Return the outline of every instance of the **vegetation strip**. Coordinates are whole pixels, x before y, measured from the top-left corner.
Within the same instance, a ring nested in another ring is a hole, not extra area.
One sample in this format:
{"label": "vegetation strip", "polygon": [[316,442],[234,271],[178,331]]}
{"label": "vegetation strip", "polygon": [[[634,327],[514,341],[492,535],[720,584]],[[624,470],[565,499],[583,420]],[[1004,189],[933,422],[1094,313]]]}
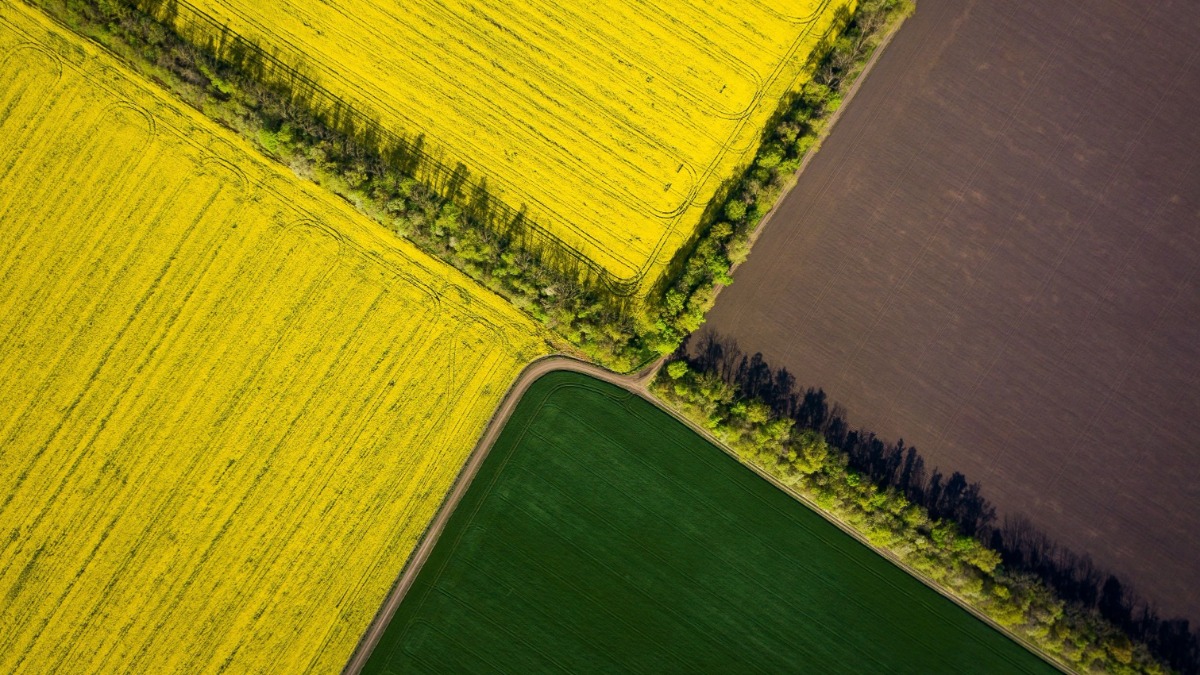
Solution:
{"label": "vegetation strip", "polygon": [[308,108],[312,88],[282,89],[261,83],[256,76],[268,62],[254,45],[235,40],[213,43],[235,48],[201,50],[149,14],[172,6],[165,2],[122,0],[28,0],[120,56],[135,70],[163,84],[179,98],[237,132],[292,169],[340,195],[363,212],[433,255],[441,257],[535,317],[562,338],[561,346],[621,372],[633,371],[670,352],[701,322],[720,284],[729,282],[728,268],[744,257],[753,228],[771,208],[806,153],[814,149],[828,119],[839,107],[842,95],[887,33],[895,28],[912,7],[908,0],[864,0],[853,16],[841,16],[843,35],[814,49],[810,62],[815,78],[783,101],[768,123],[754,161],[740,176],[722,187],[701,220],[702,236],[682,247],[658,286],[641,299],[612,292],[598,274],[566,251],[531,232],[524,218],[492,218],[492,201],[474,193],[444,197],[445,189],[417,179],[413,173],[420,158],[402,148],[379,146],[379,133],[343,105],[324,112]]}
{"label": "vegetation strip", "polygon": [[915,8],[911,0],[865,0],[857,4],[854,14],[843,18],[844,28],[836,39],[813,52],[814,77],[782,102],[776,115],[766,130],[754,161],[737,180],[731,182],[708,215],[708,226],[694,246],[683,251],[667,278],[652,319],[652,326],[640,328],[653,352],[666,355],[701,326],[720,289],[733,282],[732,269],[746,259],[755,233],[793,182],[810,153],[816,152],[845,100],[873,58]]}
{"label": "vegetation strip", "polygon": [[526,394],[446,528],[367,665],[366,671],[459,670],[485,664],[514,672],[541,668],[578,669],[581,663],[646,671],[733,666],[777,671],[805,664],[816,670],[888,668],[938,673],[986,664],[993,672],[1049,671],[1049,666],[850,538],[638,396],[573,373],[552,373],[541,378]]}
{"label": "vegetation strip", "polygon": [[678,358],[659,370],[651,391],[730,447],[743,462],[756,467],[798,496],[862,534],[873,547],[1012,633],[1041,652],[1074,670],[1122,673],[1154,673],[1167,672],[1142,643],[1137,643],[1093,609],[1062,602],[1042,581],[1030,574],[1006,569],[998,552],[971,536],[961,533],[952,518],[931,516],[929,510],[892,488],[883,488],[871,482],[870,477],[850,467],[848,456],[830,444],[818,429],[797,427],[795,420],[782,415],[763,399],[745,395],[713,368],[698,369]]}
{"label": "vegetation strip", "polygon": [[[604,274],[612,290],[635,295],[662,270],[656,263],[689,236],[716,187],[742,163],[782,94],[806,78],[806,57],[837,17],[845,0],[792,0],[786,6],[737,0],[633,2],[446,0],[393,7],[366,0],[346,0],[335,5],[297,0],[166,0],[153,12],[197,45],[236,37],[273,56],[273,62],[256,77],[264,82],[292,81],[297,70],[319,86],[319,99],[308,107],[325,110],[329,100],[371,121],[372,129],[403,136],[423,146],[413,176],[435,185],[457,172],[471,194],[482,189],[509,212],[522,208],[535,228],[552,236]],[[425,162],[434,156],[441,159],[428,179]]]}
{"label": "vegetation strip", "polygon": [[[330,124],[236,70],[236,66],[196,51],[147,16],[125,5],[74,0],[33,0],[63,20],[114,50],[140,71],[164,83],[191,104],[238,131],[299,171],[325,184],[380,221],[395,227],[399,217],[428,231],[406,233],[424,249],[444,257],[547,324],[578,349],[617,368],[628,369],[672,348],[699,324],[718,286],[729,281],[728,268],[743,257],[755,227],[761,222],[839,104],[839,93],[871,54],[880,36],[904,14],[906,4],[888,1],[864,2],[819,66],[817,80],[788,103],[752,165],[715,212],[713,224],[688,253],[680,257],[670,283],[642,309],[608,291],[585,271],[544,248],[523,247],[520,221],[499,230],[476,221],[480,206],[438,196],[438,190],[403,173],[391,159],[375,154],[348,130]],[[1073,643],[1064,653],[1089,665],[1153,670],[1138,645],[1126,645],[1106,627],[1084,626],[1097,632],[1094,643],[1074,635],[1076,617],[1050,599],[1025,596],[1015,604],[1021,612],[1048,611],[1050,618],[1034,617],[1039,626],[1048,624],[1051,639]],[[984,552],[932,521],[916,528],[939,548],[948,540],[954,552],[968,554],[948,574],[982,575],[983,589],[994,593],[1006,580]],[[18,589],[31,578],[42,553],[38,550],[18,576]],[[791,437],[768,424],[756,430],[786,445]],[[668,389],[687,403],[679,381],[693,374],[680,375]],[[847,472],[846,485],[863,485]],[[795,469],[795,458],[784,455],[789,467]],[[280,108],[264,114],[273,100]]]}

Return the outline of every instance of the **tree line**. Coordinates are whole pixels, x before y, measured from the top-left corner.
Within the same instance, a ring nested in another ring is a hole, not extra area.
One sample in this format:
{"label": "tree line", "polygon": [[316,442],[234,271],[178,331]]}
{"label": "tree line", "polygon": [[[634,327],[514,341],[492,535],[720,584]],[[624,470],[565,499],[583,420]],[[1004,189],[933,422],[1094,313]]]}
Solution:
{"label": "tree line", "polygon": [[[140,73],[166,87],[174,96],[245,138],[298,175],[336,193],[360,211],[424,251],[448,262],[545,324],[560,338],[560,347],[627,371],[652,358],[634,324],[634,299],[602,269],[532,221],[522,209],[515,209],[492,196],[485,177],[474,177],[464,164],[445,165],[434,158],[421,134],[405,137],[386,131],[370,117],[324,89],[304,65],[287,63],[175,0],[29,0],[76,31],[98,41]],[[180,24],[189,28],[177,29],[175,22],[181,12],[197,14]]]}
{"label": "tree line", "polygon": [[[812,51],[812,79],[782,102],[764,131],[756,158],[720,189],[702,219],[698,235],[680,250],[648,299],[635,301],[589,262],[489,193],[485,177],[472,177],[465,165],[443,166],[430,158],[423,136],[402,137],[384,132],[368,115],[326,92],[301,64],[285,64],[215,22],[186,37],[177,32],[173,21],[182,7],[174,0],[28,0],[85,36],[97,40],[132,67],[304,176],[342,196],[360,211],[496,291],[553,330],[569,348],[617,370],[630,370],[661,354],[670,354],[701,324],[719,286],[731,283],[730,269],[747,255],[752,233],[773,206],[839,106],[843,94],[888,31],[913,10],[910,0],[865,0],[837,17],[841,32]],[[708,356],[690,365],[679,359],[666,368],[657,389],[742,451],[863,531],[869,539],[964,597],[980,600],[986,613],[1074,666],[1153,672],[1152,654],[1182,672],[1195,673],[1200,648],[1186,621],[1161,619],[1119,580],[1095,568],[1088,559],[1058,547],[1024,521],[996,522],[993,508],[963,475],[928,471],[915,448],[886,443],[869,432],[851,428],[819,390],[799,391],[787,371],[771,371],[760,359]]]}
{"label": "tree line", "polygon": [[141,73],[162,84],[178,98],[240,134],[297,173],[335,192],[368,216],[479,281],[543,323],[562,340],[558,347],[581,354],[620,372],[632,370],[674,350],[702,321],[720,285],[731,283],[730,268],[746,256],[751,232],[777,199],[806,152],[813,149],[826,120],[840,104],[840,95],[886,32],[912,9],[909,0],[864,0],[852,15],[844,10],[836,17],[841,36],[822,43],[809,57],[814,79],[782,101],[763,134],[761,147],[752,163],[723,185],[703,216],[696,238],[681,249],[648,297],[640,298],[570,246],[491,193],[485,177],[472,176],[465,164],[439,164],[421,134],[406,137],[384,130],[367,111],[357,109],[322,87],[312,68],[284,61],[195,9],[176,0],[29,0],[82,34],[96,39]]}
{"label": "tree line", "polygon": [[869,430],[851,427],[842,410],[819,389],[801,388],[787,369],[772,369],[759,354],[744,355],[734,341],[706,331],[689,350],[680,349],[659,378],[656,390],[755,463],[855,526],[872,542],[952,590],[987,615],[1075,669],[1111,672],[1158,672],[1164,667],[1183,673],[1200,673],[1200,640],[1186,619],[1163,617],[1127,583],[1095,565],[1090,558],[1060,546],[1022,517],[997,518],[980,485],[957,471],[948,476],[926,466],[918,450],[899,441],[889,443]]}

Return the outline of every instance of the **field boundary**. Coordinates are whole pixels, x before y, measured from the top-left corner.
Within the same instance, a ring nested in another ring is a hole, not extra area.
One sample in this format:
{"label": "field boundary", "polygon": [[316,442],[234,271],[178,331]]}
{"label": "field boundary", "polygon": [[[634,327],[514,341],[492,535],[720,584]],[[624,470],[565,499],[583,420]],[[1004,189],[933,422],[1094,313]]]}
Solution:
{"label": "field boundary", "polygon": [[[747,249],[752,253],[754,245],[762,232],[767,226],[776,212],[796,185],[810,163],[818,153],[821,145],[833,131],[842,115],[881,56],[909,17],[902,16],[880,41],[860,71],[852,77],[851,84],[838,107],[830,116],[818,135],[815,145],[804,154],[799,166],[791,175],[769,210],[750,232],[747,238]],[[734,262],[729,271],[731,278],[745,260]],[[726,285],[718,284],[713,294],[713,303]]]}
{"label": "field boundary", "polygon": [[[285,50],[292,52],[291,60],[279,50],[268,50],[246,31],[239,32],[188,0],[125,0],[181,35],[213,53],[213,57],[247,72],[270,87],[296,90],[290,98],[301,106],[311,109],[317,117],[330,117],[330,126],[359,139],[368,139],[390,149],[384,155],[399,150],[417,159],[412,175],[454,203],[468,203],[467,194],[487,194],[487,229],[504,229],[495,222],[520,223],[544,246],[551,248],[551,256],[574,260],[596,278],[607,291],[618,298],[633,298],[640,293],[648,276],[659,266],[667,243],[681,228],[683,217],[690,208],[708,204],[696,200],[696,195],[716,172],[716,167],[727,152],[736,154],[733,141],[742,133],[746,118],[762,101],[767,86],[778,81],[781,70],[812,32],[815,23],[833,0],[822,0],[809,17],[786,17],[789,21],[806,26],[787,47],[786,54],[766,78],[716,156],[701,170],[688,196],[669,212],[649,212],[650,216],[667,224],[640,266],[622,258],[618,260],[633,272],[623,277],[580,248],[572,239],[603,249],[587,229],[577,226],[571,219],[511,185],[507,191],[521,198],[522,203],[515,206],[506,191],[487,190],[487,176],[473,176],[463,160],[440,159],[436,150],[424,149],[424,133],[409,134],[390,127],[373,111],[364,111],[372,104],[403,116],[402,112],[383,101],[368,101],[356,104],[333,92],[316,72],[317,65],[295,45],[285,43]],[[526,216],[526,207],[540,207],[549,217]],[[784,91],[793,91],[806,70],[802,69]],[[554,226],[565,228],[568,233],[553,232]],[[190,14],[194,22],[181,17]]]}
{"label": "field boundary", "polygon": [[623,376],[595,365],[561,354],[540,357],[528,365],[509,388],[438,510],[366,632],[342,672],[348,675],[355,675],[361,671],[396,611],[435,547],[449,519],[472,484],[478,472],[525,393],[541,376],[558,371],[566,371],[584,374],[620,387],[679,417],[675,412],[661,405],[647,387],[663,361],[659,360],[635,376]]}
{"label": "field boundary", "polygon": [[[667,413],[739,463],[818,514],[836,527],[986,624],[1033,653],[1059,671],[1069,673],[1070,669],[1036,646],[1010,631],[887,551],[874,546],[854,528],[756,466],[745,461],[722,441],[653,394],[648,386],[667,357],[658,358],[636,375],[622,375],[564,354],[541,357],[529,364],[510,387],[427,530],[343,671],[347,675],[356,675],[361,671],[394,614],[426,562],[453,512],[465,494],[523,395],[541,376],[557,371],[578,372],[620,387],[640,397]],[[881,56],[905,22],[902,18],[887,32],[853,80],[842,101],[819,134],[816,147],[807,152],[768,212],[751,231],[748,240],[751,248],[785,198],[790,193],[824,141],[836,126],[842,115]],[[725,287],[718,284],[714,297]],[[738,268],[739,262],[730,269],[731,274]]]}
{"label": "field boundary", "polygon": [[[12,333],[44,367],[13,383],[19,403],[0,417],[7,436],[42,444],[46,457],[28,458],[20,483],[6,495],[4,521],[21,520],[25,537],[9,541],[8,566],[21,573],[6,602],[30,618],[0,640],[9,646],[0,663],[50,670],[78,656],[102,671],[125,651],[133,663],[162,660],[244,670],[269,660],[287,670],[332,670],[344,664],[398,566],[404,563],[439,504],[420,498],[422,483],[448,489],[506,388],[535,353],[545,353],[544,332],[502,299],[408,242],[389,237],[336,197],[296,177],[70,28],[25,2],[0,1],[0,69],[17,81],[5,95],[13,135],[0,144],[11,170],[2,181],[17,199],[8,203],[15,249],[36,265],[7,268],[15,293],[43,309],[16,317]],[[109,562],[70,576],[88,549],[60,543],[59,528],[105,529]],[[102,214],[72,238],[54,238],[52,225],[89,211]],[[237,578],[205,574],[234,560],[261,592],[245,595]],[[167,465],[126,452],[124,438],[166,449]],[[89,485],[107,499],[67,499],[76,485]],[[62,399],[51,418],[30,424],[49,398]],[[362,458],[402,471],[379,473],[363,462],[342,461],[359,451]],[[65,168],[84,168],[56,188],[47,179]],[[104,614],[123,626],[116,634],[90,620]],[[318,453],[330,433],[355,440]],[[329,543],[322,557],[301,552],[312,540]],[[62,272],[49,285],[35,267],[48,265]],[[53,636],[70,633],[76,646],[57,650]],[[284,461],[266,450],[302,446]],[[48,303],[75,278],[88,283]],[[211,404],[197,414],[180,412],[202,398]],[[111,270],[96,272],[91,260],[117,260]],[[112,524],[131,516],[142,524],[124,531]],[[438,448],[452,449],[456,462],[437,462]],[[194,620],[177,620],[183,607],[199,607]],[[148,480],[168,489],[159,496],[144,492]],[[170,443],[172,429],[183,430],[190,443]],[[129,609],[125,596],[145,599],[144,610]],[[152,579],[167,579],[147,595],[139,587]],[[368,452],[375,446],[401,452],[390,458]],[[421,373],[421,361],[449,365]],[[356,487],[352,503],[337,497],[347,488]],[[231,344],[222,336],[247,332],[251,333]],[[188,522],[186,537],[171,523]],[[297,575],[321,581],[296,585]]]}
{"label": "field boundary", "polygon": [[463,468],[426,531],[342,672],[346,675],[356,675],[360,673],[391,620],[437,543],[451,516],[473,482],[476,475],[527,390],[544,375],[558,371],[580,373],[620,387],[662,410],[764,480],[802,504],[842,531],[986,624],[1031,652],[1061,672],[1073,672],[1053,657],[983,614],[886,550],[875,546],[851,526],[753,464],[747,462],[721,440],[652,393],[649,387],[665,359],[661,359],[634,375],[622,375],[563,354],[556,354],[539,358],[528,365],[509,388]]}
{"label": "field boundary", "polygon": [[[166,3],[140,0],[128,0],[140,9],[182,35],[196,29],[175,22],[181,8],[192,15],[208,29],[200,29],[196,43],[212,51],[215,59],[233,64],[235,68],[256,70],[258,76],[269,86],[302,88],[302,93],[292,97],[312,109],[314,117],[331,117],[330,128],[343,128],[343,133],[373,138],[386,142],[391,153],[397,150],[413,154],[425,168],[413,170],[414,175],[423,171],[426,175],[418,179],[432,186],[439,192],[452,192],[445,198],[452,202],[467,201],[458,194],[473,194],[482,190],[479,181],[470,176],[465,164],[458,162],[453,168],[430,152],[420,149],[420,144],[400,132],[387,128],[373,116],[363,112],[340,95],[334,93],[314,77],[306,74],[308,61],[293,65],[249,39],[234,31],[211,15],[185,0],[170,0]],[[522,223],[536,236],[548,241],[555,254],[569,257],[587,268],[612,294],[622,297],[633,294],[645,269],[629,278],[620,278],[535,219],[524,217],[522,210],[487,192],[489,197],[487,209],[493,213],[488,219]],[[317,97],[327,101],[330,112],[319,112]],[[281,73],[277,78],[267,74],[268,69]],[[161,3],[167,10],[155,9]],[[497,228],[492,222],[488,228]]]}

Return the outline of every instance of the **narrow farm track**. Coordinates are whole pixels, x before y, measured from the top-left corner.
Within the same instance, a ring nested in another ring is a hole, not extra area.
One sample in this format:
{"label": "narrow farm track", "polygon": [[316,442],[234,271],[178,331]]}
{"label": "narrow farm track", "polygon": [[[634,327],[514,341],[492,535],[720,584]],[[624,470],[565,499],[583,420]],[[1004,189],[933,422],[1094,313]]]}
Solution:
{"label": "narrow farm track", "polygon": [[[663,403],[651,393],[649,386],[666,359],[658,360],[640,372],[630,375],[621,375],[592,364],[561,355],[553,355],[536,360],[524,369],[510,388],[488,424],[474,451],[457,478],[454,485],[367,631],[359,643],[350,661],[343,671],[344,675],[356,675],[360,673],[389,623],[435,547],[449,519],[470,487],[477,473],[528,389],[543,376],[556,371],[567,371],[583,374],[620,387],[640,397],[663,410],[730,456],[741,461],[736,452],[708,431]],[[850,526],[822,509],[818,505],[792,490],[752,464],[748,464],[760,477],[807,506],[826,520],[987,624],[1064,672],[1070,671],[1032,644],[1020,638],[947,591],[887,551],[874,546]]]}
{"label": "narrow farm track", "polygon": [[557,371],[539,378],[525,394],[441,535],[439,541],[364,667],[362,673],[523,672],[791,672],[798,663],[813,672],[896,672],[945,673],[977,670],[982,663],[995,675],[1033,675],[1053,672],[1042,660],[947,601],[751,471],[651,403],[618,386],[575,372]]}
{"label": "narrow farm track", "polygon": [[0,407],[0,597],[0,672],[147,670],[162,672],[250,671],[327,672],[344,666],[472,450],[508,385],[531,360],[552,350],[540,329],[516,309],[460,273],[386,233],[339,201],[267,162],[239,140],[130,72],[102,51],[22,4],[0,0],[0,232],[9,245],[0,263],[0,369],[7,405]]}

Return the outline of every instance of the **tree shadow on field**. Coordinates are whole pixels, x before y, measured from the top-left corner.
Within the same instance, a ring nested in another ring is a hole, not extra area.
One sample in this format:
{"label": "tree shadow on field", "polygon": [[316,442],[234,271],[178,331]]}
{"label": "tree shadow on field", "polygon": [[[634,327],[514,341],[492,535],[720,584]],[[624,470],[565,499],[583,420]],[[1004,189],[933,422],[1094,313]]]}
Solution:
{"label": "tree shadow on field", "polygon": [[[731,171],[731,175],[718,185],[697,222],[683,243],[675,252],[656,282],[651,297],[662,297],[682,276],[689,261],[716,224],[723,220],[724,208],[731,197],[743,191],[744,187],[755,179],[755,165],[751,161],[740,164]],[[846,64],[835,63],[834,37],[853,21],[855,17],[848,7],[843,5],[836,10],[829,29],[808,53],[803,70],[813,74],[814,79],[827,83],[843,74]],[[764,124],[754,146],[762,147],[771,141],[782,121],[793,115],[802,99],[802,91],[794,88],[783,95]],[[759,223],[753,222],[751,228]]]}
{"label": "tree shadow on field", "polygon": [[1162,619],[1151,603],[1138,595],[1129,583],[1096,566],[1088,554],[1079,554],[1056,543],[1024,516],[1008,516],[998,523],[994,508],[983,494],[982,486],[957,471],[946,477],[938,468],[928,469],[917,448],[901,441],[889,442],[869,430],[851,426],[842,407],[829,400],[823,389],[799,385],[795,376],[784,368],[773,369],[760,354],[746,355],[734,339],[706,327],[689,338],[676,354],[697,371],[714,373],[746,395],[764,400],[778,416],[794,420],[798,428],[816,430],[848,458],[848,466],[865,475],[882,488],[893,489],[926,508],[932,517],[954,521],[959,530],[998,550],[1007,569],[1034,575],[1049,585],[1064,601],[1095,610],[1128,634],[1146,643],[1154,654],[1182,673],[1200,673],[1200,637],[1191,630],[1187,618]]}
{"label": "tree shadow on field", "polygon": [[333,143],[341,163],[361,167],[371,175],[416,179],[437,195],[460,206],[467,217],[504,251],[510,248],[523,257],[537,260],[557,275],[586,287],[604,288],[612,297],[611,304],[624,306],[635,291],[639,282],[616,279],[608,270],[579,252],[579,247],[541,226],[522,204],[514,205],[505,200],[465,163],[433,146],[423,133],[406,134],[379,123],[386,117],[362,105],[349,102],[323,85],[320,68],[301,49],[280,45],[265,45],[233,31],[228,24],[181,0],[122,0],[178,35],[183,41],[221,67],[214,75],[237,82],[272,132],[286,122],[299,127],[310,137]]}

